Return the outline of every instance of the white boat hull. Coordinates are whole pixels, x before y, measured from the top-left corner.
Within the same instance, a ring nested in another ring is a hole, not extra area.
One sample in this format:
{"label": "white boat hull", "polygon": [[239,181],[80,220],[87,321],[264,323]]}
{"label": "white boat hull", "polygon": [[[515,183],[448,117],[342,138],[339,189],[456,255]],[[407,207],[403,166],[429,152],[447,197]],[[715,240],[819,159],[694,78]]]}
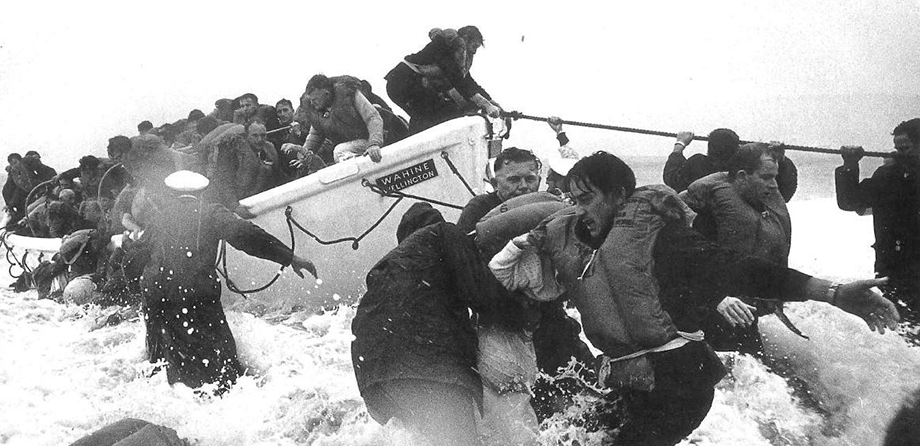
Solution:
{"label": "white boat hull", "polygon": [[[304,280],[287,270],[269,289],[251,295],[245,300],[232,293],[225,293],[225,301],[229,306],[255,312],[286,310],[293,308],[317,309],[355,301],[364,293],[366,273],[383,255],[396,246],[396,228],[404,212],[417,200],[405,198],[393,206],[400,199],[381,196],[362,184],[391,175],[391,184],[406,186],[401,192],[463,207],[473,196],[458,176],[453,173],[442,154],[446,155],[477,194],[483,192],[484,167],[489,157],[486,121],[479,117],[467,117],[448,122],[382,149],[383,161],[374,164],[368,157],[360,157],[327,167],[317,173],[243,200],[240,204],[258,216],[251,220],[289,245],[290,237],[285,212],[290,205],[293,219],[324,241],[358,237],[373,227],[358,243],[355,250],[351,240],[329,245],[322,244],[294,227],[296,254],[314,261],[321,281]],[[271,280],[278,268],[277,264],[247,256],[228,246],[228,268],[231,279],[242,289],[260,286]],[[433,204],[450,221],[456,221],[460,210]],[[393,179],[395,173],[405,173]]]}

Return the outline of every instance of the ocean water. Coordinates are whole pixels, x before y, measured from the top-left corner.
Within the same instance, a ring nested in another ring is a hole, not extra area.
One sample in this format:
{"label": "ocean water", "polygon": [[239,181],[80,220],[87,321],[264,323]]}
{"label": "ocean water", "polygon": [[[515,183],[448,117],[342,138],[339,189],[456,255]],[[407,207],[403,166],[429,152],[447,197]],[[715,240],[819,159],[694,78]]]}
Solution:
{"label": "ocean water", "polygon": [[[109,313],[97,307],[81,307],[37,299],[35,291],[17,294],[3,290],[0,299],[0,445],[65,445],[123,417],[134,417],[169,426],[195,445],[418,445],[417,438],[394,422],[382,427],[369,418],[354,381],[349,351],[354,307],[346,305],[322,313],[300,312],[263,318],[230,310],[227,315],[248,373],[224,398],[202,399],[182,385],[168,386],[164,372],[151,375],[151,366],[145,360],[143,323],[135,319],[111,326],[98,323]],[[770,358],[769,365],[745,355],[721,354],[732,373],[719,384],[713,408],[704,422],[682,445],[831,445],[872,446],[880,444],[887,424],[903,400],[918,387],[920,349],[910,347],[895,333],[880,335],[870,332],[862,321],[821,303],[794,303],[786,306],[790,318],[811,340],[798,339],[770,315],[760,322]],[[838,211],[833,198],[833,168],[837,161],[821,156],[812,161],[796,157],[800,175],[799,192],[790,204],[794,230],[790,265],[808,273],[839,281],[872,277],[871,218]],[[596,401],[585,396],[567,412],[542,424],[539,442],[545,445],[604,445],[603,434],[587,431],[575,421]],[[659,182],[663,157],[628,158],[642,183]],[[783,375],[797,376],[795,387]]]}

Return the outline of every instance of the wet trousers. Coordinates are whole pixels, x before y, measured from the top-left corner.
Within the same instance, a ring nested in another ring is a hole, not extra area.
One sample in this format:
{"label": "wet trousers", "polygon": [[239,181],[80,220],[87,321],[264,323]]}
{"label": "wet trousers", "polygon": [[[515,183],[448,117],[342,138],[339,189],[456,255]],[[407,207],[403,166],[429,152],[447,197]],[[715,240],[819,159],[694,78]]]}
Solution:
{"label": "wet trousers", "polygon": [[714,387],[725,375],[726,371],[721,361],[706,342],[690,342],[685,347],[649,355],[654,369],[656,386],[652,391],[625,390],[622,394],[626,411],[626,420],[622,427],[616,444],[635,446],[674,446],[699,426],[710,410],[714,395]]}
{"label": "wet trousers", "polygon": [[410,117],[409,128],[409,135],[414,134],[438,124],[462,115],[462,111],[450,100],[446,100],[435,90],[424,85],[420,74],[416,73],[404,64],[400,63],[386,75],[387,85],[387,93],[391,100],[408,113]]}
{"label": "wet trousers", "polygon": [[378,423],[385,424],[392,418],[397,418],[413,431],[422,433],[432,445],[459,446],[480,446],[477,424],[476,402],[475,397],[467,390],[458,386],[431,381],[414,379],[398,379],[378,384],[366,389],[363,395],[368,412]]}

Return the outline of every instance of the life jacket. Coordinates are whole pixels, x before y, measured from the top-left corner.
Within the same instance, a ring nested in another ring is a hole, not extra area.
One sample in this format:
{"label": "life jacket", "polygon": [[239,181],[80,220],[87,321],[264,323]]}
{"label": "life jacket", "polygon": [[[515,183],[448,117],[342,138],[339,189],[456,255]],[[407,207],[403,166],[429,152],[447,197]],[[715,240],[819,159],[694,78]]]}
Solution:
{"label": "life jacket", "polygon": [[542,220],[565,207],[565,203],[558,197],[548,192],[536,192],[512,198],[500,204],[485,215],[476,225],[476,243],[484,258],[490,259],[506,245],[512,238],[525,233],[538,226]]}
{"label": "life jacket", "polygon": [[791,220],[785,202],[779,193],[775,193],[765,202],[763,211],[758,211],[735,192],[725,172],[719,172],[700,179],[691,184],[683,196],[691,207],[702,213],[709,213],[713,218],[716,228],[715,241],[724,247],[768,260],[781,265],[787,265],[791,242]]}
{"label": "life jacket", "polygon": [[366,123],[356,109],[354,101],[354,96],[359,87],[353,82],[345,81],[335,82],[337,78],[333,78],[334,86],[334,97],[328,111],[323,113],[310,107],[301,107],[306,116],[306,120],[314,127],[335,144],[360,139],[367,139],[369,135]]}
{"label": "life jacket", "polygon": [[560,281],[579,309],[586,336],[609,357],[620,357],[646,349],[659,347],[678,337],[677,330],[669,315],[663,310],[658,297],[659,286],[653,275],[654,269],[653,252],[658,233],[669,221],[677,219],[687,222],[687,209],[674,192],[665,186],[651,186],[637,189],[617,213],[610,231],[599,249],[593,249],[578,236],[584,232],[574,208],[568,208],[554,215],[532,233],[544,257],[551,259]]}

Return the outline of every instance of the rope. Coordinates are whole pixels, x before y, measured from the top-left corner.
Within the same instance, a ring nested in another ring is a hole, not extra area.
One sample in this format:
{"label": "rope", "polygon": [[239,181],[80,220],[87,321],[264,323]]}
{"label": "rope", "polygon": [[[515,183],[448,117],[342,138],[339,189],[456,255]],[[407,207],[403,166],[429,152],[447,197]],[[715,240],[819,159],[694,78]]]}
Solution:
{"label": "rope", "polygon": [[329,245],[341,243],[348,241],[352,241],[352,249],[355,250],[359,249],[359,244],[362,239],[379,226],[382,222],[394,209],[402,200],[405,197],[399,197],[379,219],[358,237],[346,237],[328,241],[320,239],[319,237],[304,227],[292,217],[293,208],[290,206],[287,207],[285,213],[288,224],[295,226],[300,230],[312,238],[318,243],[322,245]]}
{"label": "rope", "polygon": [[365,179],[362,179],[362,186],[368,187],[372,191],[383,197],[394,198],[408,198],[454,209],[462,210],[463,206],[456,205],[428,198],[405,193],[400,191],[388,191],[384,190]]}
{"label": "rope", "polygon": [[[559,120],[560,123],[569,125],[593,128],[648,135],[668,137],[676,137],[677,133],[626,127],[575,121]],[[788,150],[841,155],[840,150],[806,146],[790,145],[783,144],[784,148]],[[502,112],[503,116],[509,117],[515,119],[524,119],[537,121],[548,122],[548,118],[526,115],[516,111]],[[878,157],[889,158],[895,156],[891,153],[866,151],[863,155],[870,157]],[[692,140],[709,141],[708,137],[695,135]],[[741,140],[739,144],[748,144],[756,141],[749,141]]]}
{"label": "rope", "polygon": [[31,271],[25,263],[25,261],[28,251],[24,252],[22,262],[12,253],[12,248],[8,245],[7,239],[10,234],[9,232],[4,232],[0,237],[0,243],[6,251],[5,253],[6,261],[9,263],[8,272],[11,278],[17,279],[23,274],[15,275],[13,272],[13,266],[19,266],[23,273],[27,272],[31,274]]}
{"label": "rope", "polygon": [[468,183],[452,162],[447,151],[442,151],[441,156],[445,161],[448,165],[451,170],[460,180],[473,197],[477,195]]}
{"label": "rope", "polygon": [[266,132],[266,135],[275,133],[290,129],[294,126],[292,125],[286,125],[288,126],[281,127],[276,129],[270,130]]}
{"label": "rope", "polygon": [[[226,241],[222,240],[217,263],[221,263],[223,269],[216,267],[216,271],[225,279],[228,289],[232,292],[239,294],[245,298],[248,298],[247,294],[263,291],[273,285],[281,276],[285,266],[283,266],[278,270],[273,278],[266,284],[260,287],[248,290],[240,290],[230,278],[228,272],[226,262]],[[296,241],[289,216],[290,206],[285,215],[289,217],[287,222],[291,243],[291,264],[293,263],[295,256]]]}

